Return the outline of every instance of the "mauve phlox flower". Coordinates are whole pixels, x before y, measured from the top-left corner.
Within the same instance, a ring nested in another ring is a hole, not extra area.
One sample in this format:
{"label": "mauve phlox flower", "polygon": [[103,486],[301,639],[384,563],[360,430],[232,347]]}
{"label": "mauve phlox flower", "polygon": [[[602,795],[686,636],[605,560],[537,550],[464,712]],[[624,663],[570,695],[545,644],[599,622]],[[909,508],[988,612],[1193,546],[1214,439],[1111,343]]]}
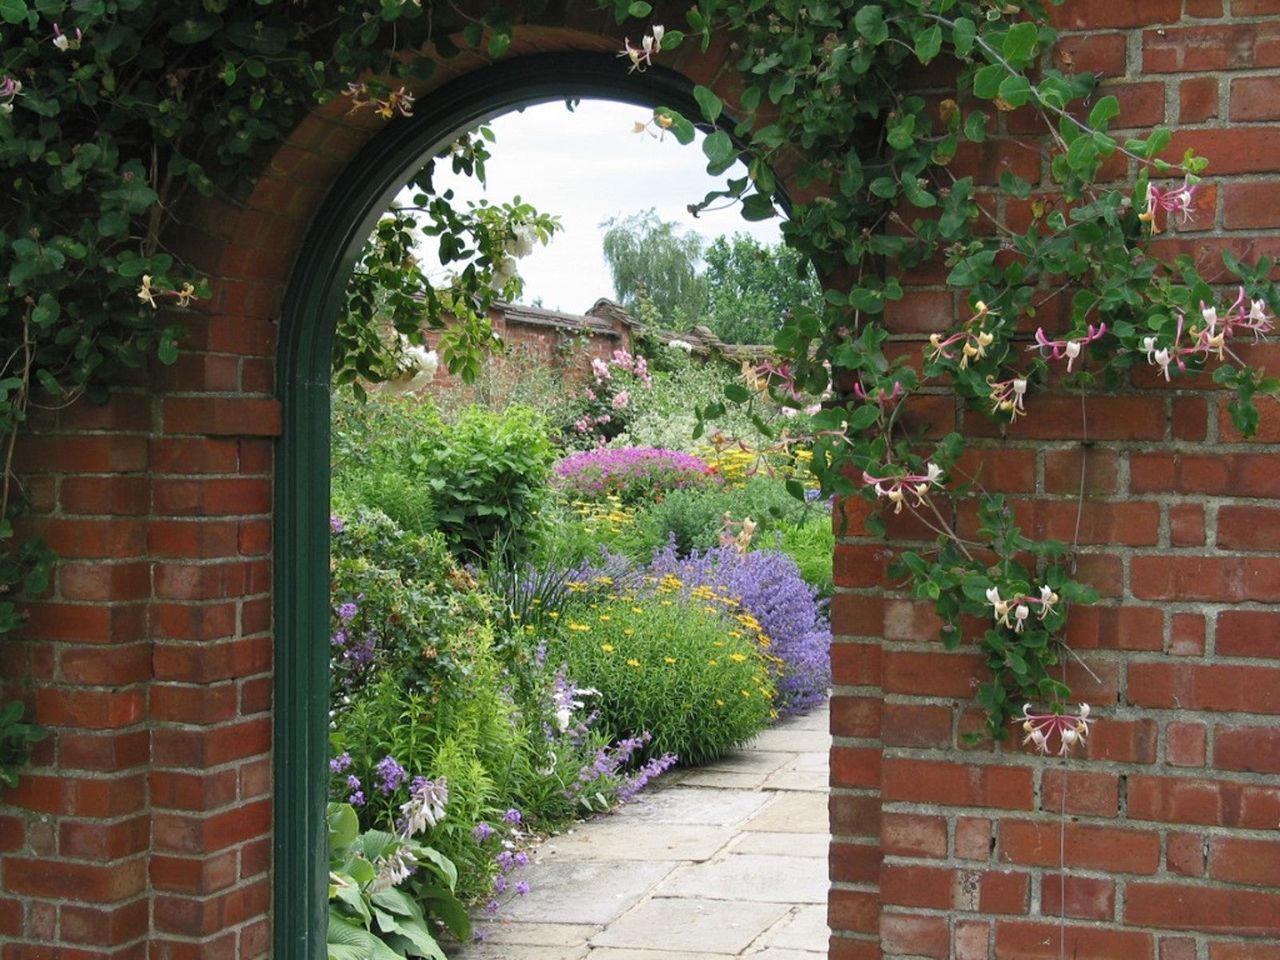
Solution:
{"label": "mauve phlox flower", "polygon": [[486,821],[481,821],[475,825],[472,831],[472,836],[477,843],[482,843],[493,835],[493,829]]}
{"label": "mauve phlox flower", "polygon": [[1078,717],[1062,714],[1033,714],[1030,703],[1024,705],[1023,715],[1012,721],[1020,724],[1025,732],[1024,743],[1033,743],[1042,755],[1050,751],[1050,740],[1056,735],[1059,742],[1058,755],[1065,757],[1076,744],[1082,744],[1086,741],[1090,725],[1093,721],[1089,718],[1090,708],[1088,704],[1081,704]]}
{"label": "mauve phlox flower", "polygon": [[387,755],[375,765],[375,773],[379,779],[379,789],[385,795],[390,795],[402,785],[407,778],[407,772],[392,755]]}

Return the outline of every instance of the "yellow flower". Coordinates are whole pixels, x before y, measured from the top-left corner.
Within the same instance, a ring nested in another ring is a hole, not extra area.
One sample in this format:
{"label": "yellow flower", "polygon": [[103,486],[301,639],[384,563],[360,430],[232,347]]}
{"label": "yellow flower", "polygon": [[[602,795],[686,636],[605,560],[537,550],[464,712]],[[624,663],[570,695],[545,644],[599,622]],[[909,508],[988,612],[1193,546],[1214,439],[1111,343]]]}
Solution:
{"label": "yellow flower", "polygon": [[548,617],[552,619],[557,619],[560,614],[556,611],[549,611],[547,614]]}
{"label": "yellow flower", "polygon": [[734,653],[730,655],[730,659],[735,662],[741,663],[747,660],[746,656],[740,653]]}
{"label": "yellow flower", "polygon": [[715,647],[722,647],[725,645],[723,641],[717,641],[712,641],[712,645]]}
{"label": "yellow flower", "polygon": [[606,653],[610,653],[614,652],[615,648],[612,644],[604,643],[599,646],[601,650]]}
{"label": "yellow flower", "polygon": [[634,658],[629,658],[626,662],[628,666],[635,667],[640,667],[641,664],[639,660]]}
{"label": "yellow flower", "polygon": [[668,664],[673,664],[677,663],[677,659],[673,657],[667,656],[664,658],[664,662]]}
{"label": "yellow flower", "polygon": [[609,615],[600,615],[599,618],[600,621],[608,621],[611,619]]}
{"label": "yellow flower", "polygon": [[714,659],[709,659],[708,661],[708,665],[714,666],[718,666],[718,660]]}
{"label": "yellow flower", "polygon": [[670,606],[674,604],[674,601],[668,600],[663,600],[659,602],[665,606]]}
{"label": "yellow flower", "polygon": [[715,701],[716,705],[720,706],[724,706],[724,701],[721,699],[717,698]]}
{"label": "yellow flower", "polygon": [[570,621],[568,624],[569,629],[578,632],[590,632],[591,628],[589,625]]}
{"label": "yellow flower", "polygon": [[743,635],[741,631],[733,630],[727,632],[729,636],[736,638],[741,638]]}
{"label": "yellow flower", "polygon": [[634,634],[634,629],[630,628],[624,628],[623,635],[630,636]]}
{"label": "yellow flower", "polygon": [[744,698],[749,698],[751,695],[750,691],[746,689],[743,689],[740,691]]}
{"label": "yellow flower", "polygon": [[644,612],[643,608],[639,607],[632,607],[631,612],[638,614],[643,614]]}

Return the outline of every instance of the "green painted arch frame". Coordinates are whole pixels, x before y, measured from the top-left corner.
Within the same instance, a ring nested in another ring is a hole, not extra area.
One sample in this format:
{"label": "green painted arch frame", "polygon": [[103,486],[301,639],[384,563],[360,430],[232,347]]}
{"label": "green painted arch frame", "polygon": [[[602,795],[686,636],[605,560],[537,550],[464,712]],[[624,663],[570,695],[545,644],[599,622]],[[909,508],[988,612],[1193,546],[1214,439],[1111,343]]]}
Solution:
{"label": "green painted arch frame", "polygon": [[[274,641],[274,742],[273,957],[277,960],[321,960],[326,956],[327,892],[326,796],[328,783],[329,470],[331,352],[335,326],[347,282],[363,244],[384,210],[424,158],[448,143],[459,131],[519,107],[574,98],[606,98],[646,107],[669,106],[695,118],[699,114],[690,79],[662,67],[629,74],[615,56],[593,52],[532,55],[479,68],[421,99],[412,118],[392,123],[361,150],[336,179],[307,232],[289,282],[281,314],[277,369],[278,392],[283,404],[284,430],[277,447],[275,492]],[[732,134],[734,118],[723,114],[718,124]]]}

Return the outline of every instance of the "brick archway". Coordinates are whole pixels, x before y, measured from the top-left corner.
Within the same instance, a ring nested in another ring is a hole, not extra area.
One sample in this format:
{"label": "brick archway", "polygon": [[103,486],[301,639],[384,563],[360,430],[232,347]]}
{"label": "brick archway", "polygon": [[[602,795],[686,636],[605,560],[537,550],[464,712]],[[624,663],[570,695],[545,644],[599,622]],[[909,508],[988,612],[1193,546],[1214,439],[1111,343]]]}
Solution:
{"label": "brick archway", "polygon": [[[1080,574],[1104,595],[1098,607],[1076,612],[1069,639],[1092,673],[1073,663],[1073,683],[1099,718],[1087,755],[1062,766],[963,740],[976,725],[970,697],[981,667],[974,650],[939,651],[931,610],[901,591],[886,569],[896,550],[919,547],[928,532],[897,524],[887,545],[858,531],[862,502],[845,506],[854,523],[837,546],[833,704],[831,958],[925,957],[949,960],[1054,960],[1059,954],[1057,904],[1066,904],[1067,955],[1086,960],[1276,960],[1280,925],[1280,784],[1280,549],[1280,418],[1267,406],[1258,437],[1247,443],[1232,429],[1223,394],[1205,379],[1167,383],[1143,367],[1121,393],[1092,400],[1086,436],[1078,396],[1051,393],[1007,432],[927,390],[914,412],[925,434],[959,429],[975,440],[963,467],[1013,499],[1023,524],[1038,533],[1080,540]],[[51,732],[19,787],[0,796],[0,956],[5,960],[192,960],[305,956],[296,943],[272,947],[272,865],[286,887],[315,878],[285,872],[298,858],[273,849],[273,787],[298,758],[273,752],[273,727],[308,715],[306,699],[276,688],[276,677],[293,668],[273,633],[297,591],[289,549],[313,566],[321,546],[272,516],[306,478],[287,474],[277,452],[315,422],[282,416],[278,373],[328,369],[323,342],[281,350],[281,316],[303,242],[327,195],[383,126],[331,104],[307,117],[273,156],[245,205],[190,208],[171,237],[174,248],[215,280],[207,312],[183,319],[191,332],[175,367],[152,367],[100,405],[37,414],[18,454],[31,507],[29,523],[62,557],[51,591],[27,604],[32,619],[21,637],[0,645],[1,688],[24,697]],[[1264,94],[1277,83],[1275,0],[1071,0],[1054,14],[1065,31],[1058,61],[1099,72],[1122,106],[1118,129],[1177,123],[1176,154],[1193,144],[1213,159],[1195,222],[1159,241],[1214,271],[1220,249],[1251,257],[1280,250],[1280,113]],[[575,51],[610,57],[622,43],[608,13],[573,9],[519,30],[508,60]],[[959,309],[941,271],[925,266],[884,319],[909,354]],[[955,164],[987,188],[1007,165],[1046,190],[1017,113],[984,146],[966,145]],[[689,44],[670,65],[734,102],[729,40],[719,36],[705,55]],[[442,65],[418,101],[487,65],[466,53]],[[1058,808],[1067,805],[1070,877],[1057,871]],[[1274,369],[1275,345],[1262,344],[1250,355]],[[299,842],[322,846],[313,817]],[[1047,326],[1066,315],[1052,302],[1040,314]],[[327,376],[303,386],[327,392]]]}

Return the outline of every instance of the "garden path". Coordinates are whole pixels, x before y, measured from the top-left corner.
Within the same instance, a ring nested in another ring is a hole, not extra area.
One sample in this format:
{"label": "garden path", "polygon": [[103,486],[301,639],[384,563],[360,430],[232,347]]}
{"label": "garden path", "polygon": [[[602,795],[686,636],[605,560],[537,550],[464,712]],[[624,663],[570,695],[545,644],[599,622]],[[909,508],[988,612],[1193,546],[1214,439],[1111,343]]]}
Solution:
{"label": "garden path", "polygon": [[807,716],[790,718],[765,731],[748,746],[708,766],[668,774],[666,782],[615,813],[586,822],[530,851],[531,865],[511,878],[528,880],[533,892],[504,900],[498,920],[478,922],[488,941],[456,948],[456,960],[728,960],[823,960],[827,954],[826,904],[828,884],[828,707],[825,703]]}

